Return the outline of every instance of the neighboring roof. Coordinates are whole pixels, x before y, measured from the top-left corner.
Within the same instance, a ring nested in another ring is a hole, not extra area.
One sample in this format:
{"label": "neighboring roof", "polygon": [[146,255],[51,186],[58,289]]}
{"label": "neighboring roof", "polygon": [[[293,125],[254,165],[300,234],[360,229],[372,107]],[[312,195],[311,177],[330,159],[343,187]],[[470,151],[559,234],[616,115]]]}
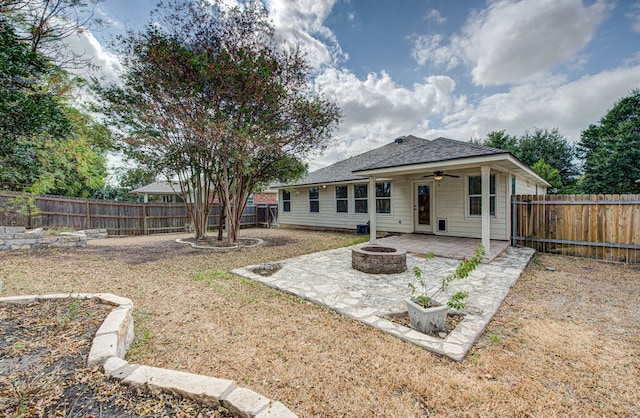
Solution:
{"label": "neighboring roof", "polygon": [[129,193],[136,194],[148,194],[165,195],[178,194],[180,189],[177,183],[173,183],[173,188],[170,182],[155,182],[133,190]]}
{"label": "neighboring roof", "polygon": [[428,140],[410,135],[398,138],[390,143],[310,173],[304,178],[293,185],[305,185],[362,180],[367,177],[353,174],[361,171],[418,164],[431,163],[475,157],[503,154],[511,154],[507,151],[441,137],[433,140]]}

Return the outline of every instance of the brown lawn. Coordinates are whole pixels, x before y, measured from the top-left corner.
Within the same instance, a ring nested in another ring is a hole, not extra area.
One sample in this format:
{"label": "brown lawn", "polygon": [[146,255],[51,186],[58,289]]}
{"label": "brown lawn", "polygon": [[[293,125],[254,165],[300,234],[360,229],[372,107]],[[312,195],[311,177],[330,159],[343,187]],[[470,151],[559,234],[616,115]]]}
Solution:
{"label": "brown lawn", "polygon": [[277,229],[243,229],[242,236],[264,238],[266,245],[223,253],[196,249],[173,242],[177,235],[100,240],[85,249],[0,252],[0,280],[4,282],[2,296],[67,292],[111,292],[134,300],[137,338],[127,357],[129,361],[231,379],[285,405],[301,416],[390,417],[440,416],[637,416],[640,394],[640,269],[636,266],[557,256],[540,255],[511,291],[505,303],[468,357],[461,363],[453,362],[321,307],[227,273],[231,269],[356,243],[353,235]]}

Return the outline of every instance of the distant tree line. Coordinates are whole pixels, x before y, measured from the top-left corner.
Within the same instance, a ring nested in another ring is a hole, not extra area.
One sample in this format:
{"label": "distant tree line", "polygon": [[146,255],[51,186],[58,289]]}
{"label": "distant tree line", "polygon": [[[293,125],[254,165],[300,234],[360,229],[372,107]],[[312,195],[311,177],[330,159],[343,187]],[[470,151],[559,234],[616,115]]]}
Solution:
{"label": "distant tree line", "polygon": [[484,139],[471,141],[479,144],[509,151],[524,163],[528,165],[551,185],[550,193],[570,194],[575,193],[602,194],[640,193],[640,89],[636,88],[631,91],[629,95],[616,102],[611,110],[604,115],[597,124],[593,124],[581,133],[580,141],[575,145],[570,143],[557,128],[551,129],[537,128],[520,136],[510,135],[503,130],[489,132]]}

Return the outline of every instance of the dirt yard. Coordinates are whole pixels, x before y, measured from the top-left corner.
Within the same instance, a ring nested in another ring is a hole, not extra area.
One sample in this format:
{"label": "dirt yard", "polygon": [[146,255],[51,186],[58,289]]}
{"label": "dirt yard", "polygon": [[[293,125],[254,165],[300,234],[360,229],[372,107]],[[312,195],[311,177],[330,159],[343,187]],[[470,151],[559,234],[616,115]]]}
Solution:
{"label": "dirt yard", "polygon": [[639,416],[637,405],[640,394],[640,267],[559,256],[538,256],[510,293],[507,300],[469,356],[461,363],[453,362],[325,309],[227,273],[229,269],[292,257],[306,253],[353,244],[356,238],[351,235],[277,229],[242,230],[242,236],[264,238],[265,245],[222,253],[209,250],[197,250],[173,240],[184,235],[98,240],[83,249],[0,252],[0,280],[4,282],[2,295],[71,292],[111,292],[134,300],[137,338],[127,357],[129,361],[231,379],[272,399],[279,400],[302,417],[527,416]]}

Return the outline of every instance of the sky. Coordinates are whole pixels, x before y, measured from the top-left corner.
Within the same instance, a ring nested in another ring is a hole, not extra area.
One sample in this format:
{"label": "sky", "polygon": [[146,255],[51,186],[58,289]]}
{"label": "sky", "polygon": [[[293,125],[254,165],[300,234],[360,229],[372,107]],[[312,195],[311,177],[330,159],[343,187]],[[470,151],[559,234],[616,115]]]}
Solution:
{"label": "sky", "polygon": [[[342,121],[334,136],[333,144],[321,155],[310,160],[310,169],[314,170],[390,142],[398,136],[409,135],[432,139],[442,136],[465,141],[482,138],[492,131],[505,130],[507,134],[516,135],[539,128],[558,129],[572,143],[579,141],[581,131],[598,122],[615,103],[640,85],[640,0],[500,0],[496,1],[446,0],[263,0],[274,23],[279,40],[299,45],[306,51],[313,70],[311,81],[316,91],[337,103],[342,110]],[[105,72],[117,71],[120,64],[109,48],[109,38],[126,29],[140,29],[150,21],[150,12],[157,2],[148,0],[106,0],[97,5],[96,16],[111,22],[110,28],[84,34],[75,46],[95,57],[95,63]]]}

